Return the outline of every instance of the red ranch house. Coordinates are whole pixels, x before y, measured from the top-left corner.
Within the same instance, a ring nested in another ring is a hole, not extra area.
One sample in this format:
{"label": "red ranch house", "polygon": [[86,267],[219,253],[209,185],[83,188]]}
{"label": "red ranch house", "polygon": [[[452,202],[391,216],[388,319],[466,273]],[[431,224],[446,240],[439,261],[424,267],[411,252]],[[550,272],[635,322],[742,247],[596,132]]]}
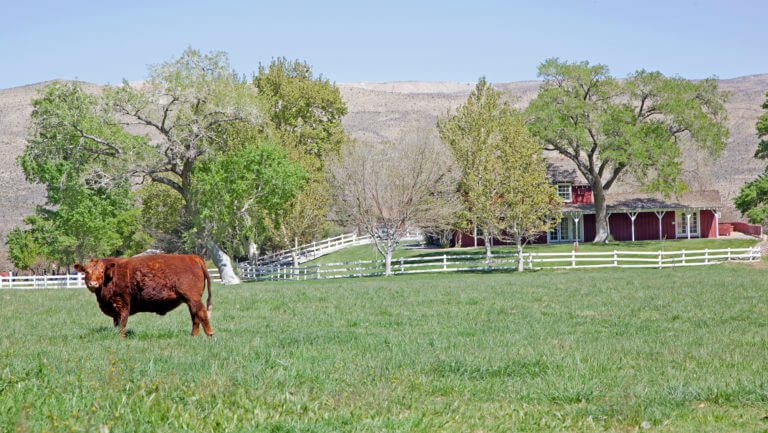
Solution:
{"label": "red ranch house", "polygon": [[[610,193],[606,194],[610,233],[615,241],[630,241],[693,238],[718,238],[718,222],[721,203],[719,192],[714,190],[684,192],[682,196],[666,199],[658,194],[628,193]],[[547,243],[588,242],[593,241],[596,233],[595,214],[591,187],[577,181],[574,174],[551,165],[550,172],[552,177],[561,180],[556,183],[559,195],[565,201],[562,210],[563,218],[555,229],[534,239],[531,243]],[[453,237],[454,244],[465,246],[483,246],[483,238],[472,234],[456,232]]]}

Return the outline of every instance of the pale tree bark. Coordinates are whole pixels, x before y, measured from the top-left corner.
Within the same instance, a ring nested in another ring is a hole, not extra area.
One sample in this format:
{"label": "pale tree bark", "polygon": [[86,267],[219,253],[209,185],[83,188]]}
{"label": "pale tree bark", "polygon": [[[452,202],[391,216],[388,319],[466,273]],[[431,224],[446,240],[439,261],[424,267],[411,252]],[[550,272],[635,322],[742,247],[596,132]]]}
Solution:
{"label": "pale tree bark", "polygon": [[259,256],[260,252],[259,246],[254,242],[250,240],[248,247],[248,257],[250,262],[255,263]]}
{"label": "pale tree bark", "polygon": [[484,245],[485,247],[486,263],[490,264],[491,256],[491,240],[492,236],[489,235],[487,231],[484,230],[483,233]]}
{"label": "pale tree bark", "polygon": [[392,255],[392,251],[388,249],[385,255],[384,254],[385,260],[385,276],[389,276],[392,274],[391,267]]}
{"label": "pale tree bark", "polygon": [[515,241],[517,252],[517,271],[519,272],[523,272],[524,268],[523,249],[522,240],[520,236],[515,236]]}
{"label": "pale tree bark", "polygon": [[229,285],[240,284],[241,280],[235,273],[229,256],[215,243],[209,243],[209,253],[213,262],[219,270],[221,280],[224,285]]}

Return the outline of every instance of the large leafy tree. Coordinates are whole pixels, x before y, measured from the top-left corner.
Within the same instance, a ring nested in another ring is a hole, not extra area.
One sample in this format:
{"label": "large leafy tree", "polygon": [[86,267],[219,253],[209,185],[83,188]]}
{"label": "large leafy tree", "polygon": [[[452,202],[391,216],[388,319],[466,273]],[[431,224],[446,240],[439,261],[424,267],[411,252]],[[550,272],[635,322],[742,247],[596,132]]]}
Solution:
{"label": "large leafy tree", "polygon": [[507,101],[503,101],[501,93],[494,88],[482,77],[465,103],[452,114],[438,120],[437,126],[443,141],[448,144],[461,171],[459,188],[464,202],[467,219],[481,229],[485,240],[486,255],[490,258],[490,246],[492,238],[515,242],[518,253],[518,269],[522,271],[522,247],[525,242],[540,232],[549,230],[559,219],[559,202],[555,188],[547,178],[546,167],[538,141],[532,137],[525,127],[522,115],[513,109]]}
{"label": "large leafy tree", "polygon": [[[147,246],[151,239],[138,227],[138,212],[128,183],[120,179],[109,188],[86,180],[87,176],[98,164],[98,154],[82,150],[84,131],[61,126],[64,122],[76,120],[79,116],[95,118],[103,115],[97,99],[76,86],[54,83],[46,88],[42,96],[34,101],[28,145],[18,161],[28,181],[45,185],[47,205],[38,207],[35,214],[26,218],[27,229],[17,228],[8,240],[12,260],[21,269],[28,268],[33,261],[23,255],[37,255],[37,260],[67,265],[88,256],[115,255],[135,252]],[[107,122],[95,122],[89,126],[91,131],[103,135],[120,135],[128,141],[132,138]],[[19,251],[24,248],[29,248],[24,254]]]}
{"label": "large leafy tree", "polygon": [[[734,200],[736,208],[754,224],[765,224],[768,219],[768,167],[765,173],[755,180],[744,185],[739,194]],[[768,93],[767,91],[766,98],[761,107],[766,111],[757,118],[756,129],[759,142],[754,157],[761,159],[768,159]]]}
{"label": "large leafy tree", "polygon": [[623,80],[612,78],[606,65],[590,65],[587,61],[571,63],[550,57],[539,66],[539,75],[544,81],[536,98],[531,101],[527,111],[529,130],[542,141],[545,149],[557,152],[571,160],[592,189],[596,215],[596,242],[606,242],[609,236],[606,192],[624,176],[634,177],[646,190],[669,194],[681,192],[687,187],[681,178],[683,144],[717,158],[725,146],[729,132],[725,124],[726,112],[724,105],[728,94],[719,90],[715,78],[691,81],[675,77],[667,77],[658,72],[639,70]]}
{"label": "large leafy tree", "polygon": [[[165,185],[181,197],[183,201],[181,220],[182,230],[191,230],[195,215],[193,174],[200,161],[227,149],[233,125],[261,125],[263,107],[253,87],[231,70],[226,55],[220,52],[204,54],[189,48],[179,58],[151,68],[148,81],[140,85],[125,83],[119,87],[106,89],[102,98],[87,96],[76,84],[52,85],[36,104],[46,109],[46,115],[32,119],[29,153],[42,159],[55,170],[62,154],[74,154],[91,162],[82,177],[87,184],[110,189],[129,181],[142,180]],[[214,258],[227,258],[217,263],[224,282],[237,281],[227,255],[216,242],[205,241],[205,245]]]}
{"label": "large leafy tree", "polygon": [[228,250],[240,255],[244,255],[243,247],[253,241],[252,236],[256,233],[264,233],[270,221],[275,221],[278,213],[295,195],[305,181],[306,173],[299,165],[292,162],[285,151],[276,144],[269,142],[249,143],[201,163],[193,176],[195,188],[195,203],[196,209],[194,221],[195,235],[221,245]]}
{"label": "large leafy tree", "polygon": [[[268,105],[266,112],[272,131],[289,152],[291,159],[301,164],[308,173],[306,181],[293,199],[287,202],[285,206],[275,217],[275,223],[269,224],[271,245],[290,248],[299,243],[309,242],[317,237],[325,225],[331,202],[331,194],[324,167],[325,159],[336,155],[347,138],[341,122],[347,110],[338,88],[322,76],[314,76],[310,65],[299,60],[291,61],[284,58],[276,58],[268,66],[260,65],[259,71],[252,81],[259,95]],[[251,255],[256,255],[257,249],[251,248]],[[294,264],[299,259],[294,256]]]}

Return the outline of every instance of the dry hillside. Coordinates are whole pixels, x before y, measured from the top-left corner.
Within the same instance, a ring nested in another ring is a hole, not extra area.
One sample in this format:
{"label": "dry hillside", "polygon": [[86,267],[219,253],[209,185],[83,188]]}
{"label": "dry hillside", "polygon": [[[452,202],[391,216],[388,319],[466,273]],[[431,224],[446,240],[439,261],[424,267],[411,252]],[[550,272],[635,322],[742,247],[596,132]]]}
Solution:
{"label": "dry hillside", "polygon": [[[473,87],[473,83],[427,82],[410,82],[380,83],[363,82],[338,84],[350,111],[344,120],[344,126],[352,136],[365,140],[395,139],[400,131],[416,128],[433,128],[437,118],[464,101]],[[766,164],[752,158],[756,143],[754,126],[768,85],[768,73],[721,81],[722,88],[732,93],[728,108],[731,136],[728,147],[721,158],[713,164],[692,152],[687,153],[686,179],[693,188],[719,189],[727,206],[743,183],[756,177]],[[14,160],[24,149],[28,119],[32,110],[31,101],[46,82],[22,87],[0,90],[0,204],[0,236],[3,240],[11,228],[21,223],[21,219],[45,200],[41,186],[27,184]],[[536,94],[538,82],[496,83],[497,88],[507,91],[519,106],[524,106]],[[731,209],[724,209],[724,220],[737,219],[738,215]],[[85,84],[90,91],[97,92],[103,87],[95,84]],[[631,190],[632,185],[624,184],[619,188]]]}

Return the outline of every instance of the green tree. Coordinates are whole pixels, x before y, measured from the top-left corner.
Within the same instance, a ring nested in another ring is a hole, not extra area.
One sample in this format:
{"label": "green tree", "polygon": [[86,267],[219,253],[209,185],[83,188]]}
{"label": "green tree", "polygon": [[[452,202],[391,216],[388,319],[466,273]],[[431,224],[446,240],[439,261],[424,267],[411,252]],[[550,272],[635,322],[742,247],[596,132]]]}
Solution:
{"label": "green tree", "polygon": [[[253,88],[230,69],[226,54],[219,52],[204,54],[189,48],[179,58],[151,68],[148,82],[135,86],[125,82],[121,86],[105,90],[103,97],[87,96],[76,84],[51,86],[36,106],[46,107],[46,115],[32,119],[33,140],[29,141],[30,153],[44,160],[55,170],[61,154],[71,152],[91,163],[82,177],[88,185],[109,188],[138,178],[167,186],[181,197],[184,203],[181,221],[184,231],[191,229],[195,208],[192,179],[197,164],[206,157],[227,150],[233,125],[262,125],[263,106]],[[225,259],[218,263],[223,281],[227,283],[236,279],[227,254],[214,242],[205,242],[212,257]]]}
{"label": "green tree", "polygon": [[[268,104],[267,112],[273,132],[289,152],[293,160],[299,162],[309,175],[305,184],[291,201],[276,216],[280,224],[269,224],[271,241],[274,246],[292,248],[297,244],[311,241],[321,234],[330,208],[331,194],[323,162],[330,156],[336,155],[347,138],[341,122],[347,110],[337,87],[322,76],[315,77],[309,64],[301,61],[290,61],[284,58],[279,58],[272,61],[268,66],[260,65],[258,74],[252,79],[258,93]],[[254,246],[248,255],[255,256],[259,250]],[[294,256],[294,265],[298,264],[298,257]]]}
{"label": "green tree", "polygon": [[542,143],[545,149],[558,152],[572,161],[592,189],[596,215],[596,242],[607,242],[609,233],[605,193],[623,176],[630,175],[640,182],[645,190],[669,194],[681,192],[687,187],[681,178],[683,144],[717,157],[725,146],[729,132],[725,124],[727,94],[718,90],[717,81],[713,78],[693,82],[675,77],[666,77],[659,72],[638,71],[621,81],[612,78],[606,65],[591,65],[587,62],[570,63],[551,58],[539,65],[539,75],[544,81],[536,98],[531,101],[527,111],[529,129]]}
{"label": "green tree", "polygon": [[32,227],[32,228],[25,230],[19,227],[13,228],[7,237],[6,243],[8,247],[8,257],[11,261],[18,269],[25,270],[32,269],[34,273],[38,274],[45,268],[52,259],[51,248],[52,245],[50,233],[39,219],[38,215],[30,215],[24,219],[24,223]]}
{"label": "green tree", "polygon": [[[89,256],[117,255],[133,253],[147,246],[150,240],[144,232],[138,229],[138,211],[129,185],[124,180],[115,182],[110,189],[85,179],[97,166],[98,155],[84,149],[84,129],[62,127],[63,123],[74,122],[81,117],[90,118],[89,131],[105,136],[119,137],[134,145],[142,140],[124,133],[114,125],[114,119],[105,114],[96,97],[86,94],[79,86],[54,83],[43,90],[42,96],[34,101],[27,147],[17,160],[29,182],[43,184],[46,188],[46,207],[37,207],[36,214],[24,220],[31,228],[9,239],[9,248],[15,248],[32,238],[45,243],[45,248],[40,251],[40,258],[68,266],[75,260],[82,260]],[[21,269],[26,265],[25,260],[14,260]]]}
{"label": "green tree", "polygon": [[317,161],[321,161],[327,154],[336,154],[347,138],[341,122],[342,117],[347,113],[347,108],[337,87],[321,76],[315,77],[309,64],[298,60],[290,61],[285,58],[276,58],[268,66],[260,65],[258,74],[252,79],[259,95],[267,104],[267,114],[281,142],[297,149],[300,153],[313,156]]}
{"label": "green tree", "polygon": [[199,165],[193,177],[195,187],[194,194],[196,209],[194,222],[195,234],[201,238],[216,243],[237,254],[244,254],[243,247],[254,241],[251,237],[254,233],[265,232],[268,221],[278,221],[275,217],[288,201],[292,199],[305,181],[306,173],[299,165],[290,161],[286,152],[275,143],[265,142],[257,144],[251,143],[215,158],[208,159]]}
{"label": "green tree", "polygon": [[[751,223],[764,225],[768,219],[768,169],[767,167],[765,173],[753,181],[745,184],[741,189],[739,194],[734,200],[735,206]],[[766,92],[766,99],[761,106],[766,111],[758,117],[756,124],[757,136],[760,140],[756,151],[754,157],[760,159],[768,159],[768,92]]]}
{"label": "green tree", "polygon": [[501,93],[494,88],[482,77],[465,103],[452,114],[438,120],[437,127],[443,141],[448,144],[461,171],[459,189],[465,205],[467,219],[481,229],[485,241],[486,257],[490,259],[490,245],[493,238],[515,242],[518,253],[518,269],[522,271],[522,249],[525,242],[540,232],[549,230],[559,219],[559,208],[556,188],[548,181],[545,162],[541,155],[540,145],[525,128],[523,116],[502,99]]}

